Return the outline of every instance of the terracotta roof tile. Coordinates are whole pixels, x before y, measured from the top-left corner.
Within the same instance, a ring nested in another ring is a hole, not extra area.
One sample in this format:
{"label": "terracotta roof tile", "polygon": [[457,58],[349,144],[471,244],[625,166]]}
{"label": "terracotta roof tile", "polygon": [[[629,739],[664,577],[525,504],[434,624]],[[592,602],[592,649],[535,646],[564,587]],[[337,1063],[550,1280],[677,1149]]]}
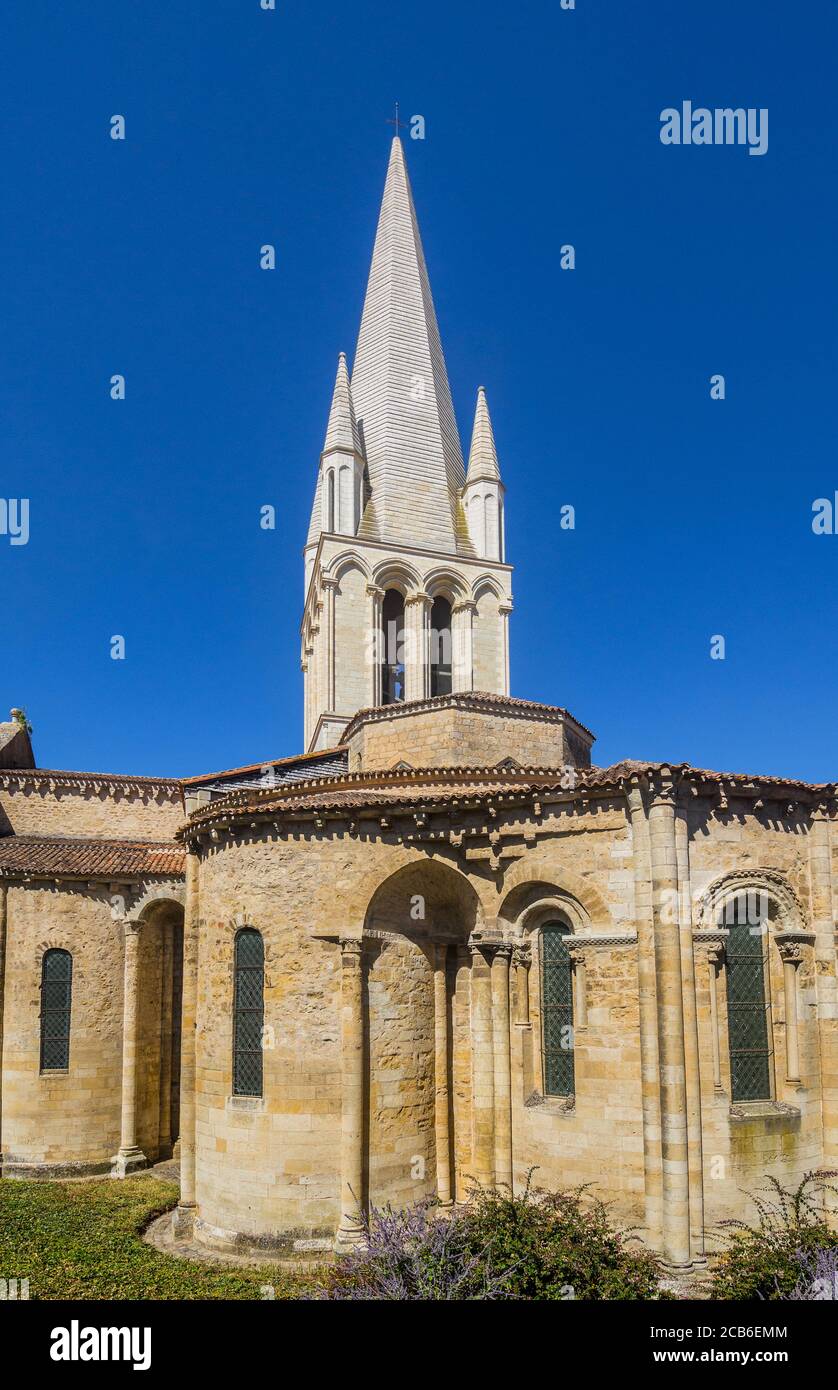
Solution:
{"label": "terracotta roof tile", "polygon": [[0,839],[0,878],[14,878],[20,876],[103,878],[122,876],[141,878],[148,875],[177,876],[184,873],[184,851],[180,845],[168,842],[121,841],[56,837],[9,836]]}
{"label": "terracotta roof tile", "polygon": [[686,776],[692,781],[710,781],[747,792],[774,787],[781,791],[835,795],[835,784],[810,784],[781,777],[712,772],[682,764],[625,760],[606,768],[594,767],[577,770],[575,785],[570,788],[564,768],[469,769],[457,768],[433,768],[353,773],[283,788],[239,790],[217,800],[195,812],[177,838],[189,838],[189,828],[227,821],[237,821],[249,815],[310,813],[382,807],[431,806],[480,801],[494,797],[512,801],[558,792],[564,797],[585,796],[585,792],[619,790],[626,778],[668,771],[675,777]]}

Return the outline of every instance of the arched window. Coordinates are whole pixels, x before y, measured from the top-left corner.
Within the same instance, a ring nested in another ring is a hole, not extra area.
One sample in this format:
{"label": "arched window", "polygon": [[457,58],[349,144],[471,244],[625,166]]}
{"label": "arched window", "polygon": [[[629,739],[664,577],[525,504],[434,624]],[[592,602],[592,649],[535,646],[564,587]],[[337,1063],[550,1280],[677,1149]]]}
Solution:
{"label": "arched window", "polygon": [[433,602],[431,611],[430,656],[431,667],[430,674],[430,692],[432,696],[450,694],[452,690],[452,645],[451,622],[451,604],[446,598],[438,597]]}
{"label": "arched window", "polygon": [[334,470],[330,469],[327,474],[327,523],[326,528],[328,532],[333,533],[335,530],[335,481]]}
{"label": "arched window", "polygon": [[731,1078],[731,1100],[736,1101],[771,1099],[768,1005],[765,983],[765,948],[768,919],[762,894],[742,894],[726,904],[722,925],[730,931],[725,946],[729,1046]]}
{"label": "arched window", "polygon": [[404,596],[397,590],[388,588],[382,601],[382,705],[403,701],[405,697],[404,686],[405,677],[404,660]]}
{"label": "arched window", "polygon": [[571,930],[568,924],[558,921],[544,923],[540,933],[542,1042],[544,1089],[546,1095],[568,1096],[573,1094],[575,1089],[572,967],[565,939]]}
{"label": "arched window", "polygon": [[69,1066],[69,1055],[72,979],[72,956],[64,949],[50,949],[43,955],[41,989],[41,1030],[40,1063],[41,1071],[58,1070],[67,1070]]}
{"label": "arched window", "polygon": [[263,1089],[262,1033],[264,1016],[264,948],[261,934],[253,928],[244,928],[237,933],[234,950],[234,1031],[233,1094],[244,1096],[261,1096]]}

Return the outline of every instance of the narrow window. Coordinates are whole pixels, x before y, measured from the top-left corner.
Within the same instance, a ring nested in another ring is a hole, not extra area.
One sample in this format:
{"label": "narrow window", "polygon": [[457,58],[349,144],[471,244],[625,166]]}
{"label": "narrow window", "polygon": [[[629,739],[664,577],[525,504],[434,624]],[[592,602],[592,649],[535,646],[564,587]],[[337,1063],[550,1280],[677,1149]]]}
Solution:
{"label": "narrow window", "polygon": [[40,1067],[42,1071],[57,1070],[67,1070],[69,1066],[69,1051],[72,983],[72,956],[64,949],[50,949],[43,955],[41,990],[41,1032]]}
{"label": "narrow window", "polygon": [[571,961],[565,940],[571,929],[565,922],[549,922],[541,929],[541,997],[544,1094],[562,1096],[573,1095],[575,1087],[572,970]]}
{"label": "narrow window", "polygon": [[452,688],[452,657],[451,604],[447,599],[439,597],[433,600],[431,612],[431,631],[430,635],[431,651],[431,679],[430,684],[432,696],[451,694]]}
{"label": "narrow window", "polygon": [[767,916],[757,902],[762,895],[743,894],[727,905],[723,922],[729,933],[725,946],[729,1046],[731,1077],[731,1100],[736,1101],[771,1099],[770,1070],[770,1055],[765,978],[765,931]]}
{"label": "narrow window", "polygon": [[386,591],[382,603],[382,705],[404,701],[405,670],[403,661],[404,651],[404,598],[399,591],[392,589]]}
{"label": "narrow window", "polygon": [[335,528],[335,479],[333,470],[329,470],[327,474],[327,531],[334,534]]}
{"label": "narrow window", "polygon": [[252,928],[245,928],[238,932],[235,940],[234,957],[234,1043],[233,1094],[244,1096],[261,1096],[263,1088],[262,1034],[264,1014],[264,952],[261,934]]}

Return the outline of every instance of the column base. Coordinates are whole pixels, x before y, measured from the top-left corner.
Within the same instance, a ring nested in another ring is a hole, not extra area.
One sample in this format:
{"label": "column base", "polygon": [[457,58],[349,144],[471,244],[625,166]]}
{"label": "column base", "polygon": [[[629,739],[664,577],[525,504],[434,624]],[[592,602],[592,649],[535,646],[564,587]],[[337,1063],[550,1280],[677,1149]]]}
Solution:
{"label": "column base", "polygon": [[196,1207],[196,1203],[179,1203],[172,1213],[171,1229],[175,1240],[191,1240],[194,1234]]}
{"label": "column base", "polygon": [[363,1239],[363,1229],[356,1225],[343,1225],[338,1228],[335,1238],[334,1249],[336,1254],[350,1254],[357,1250]]}
{"label": "column base", "polygon": [[661,1261],[661,1269],[667,1275],[676,1275],[689,1273],[695,1268],[697,1262],[692,1259],[682,1263],[672,1262],[663,1258]]}
{"label": "column base", "polygon": [[116,1178],[122,1179],[149,1166],[149,1162],[142,1150],[137,1147],[120,1149],[112,1161],[111,1175]]}

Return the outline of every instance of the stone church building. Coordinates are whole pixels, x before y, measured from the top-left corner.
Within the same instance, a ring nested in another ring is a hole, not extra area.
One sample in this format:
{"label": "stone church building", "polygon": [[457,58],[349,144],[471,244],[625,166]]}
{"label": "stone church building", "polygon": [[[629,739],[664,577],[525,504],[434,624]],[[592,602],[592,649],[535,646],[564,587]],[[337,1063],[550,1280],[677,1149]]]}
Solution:
{"label": "stone church building", "polygon": [[485,391],[479,389],[468,461],[463,459],[402,144],[393,142],[353,372],[340,356],[304,554],[305,596],[301,628],[305,751],[293,757],[181,780],[37,768],[24,720],[0,726],[0,1146],[4,1179],[129,1172],[179,1154],[182,1193],[174,1227],[213,1248],[281,1250],[353,1243],[364,1205],[466,1201],[473,1183],[522,1185],[533,1166],[538,1185],[558,1189],[589,1182],[677,1268],[700,1263],[718,1220],[750,1211],[746,1194],[770,1172],[793,1183],[808,1169],[838,1167],[837,787],[628,759],[608,768],[591,762],[592,733],[565,709],[510,696],[511,568],[505,547],[505,493]]}

